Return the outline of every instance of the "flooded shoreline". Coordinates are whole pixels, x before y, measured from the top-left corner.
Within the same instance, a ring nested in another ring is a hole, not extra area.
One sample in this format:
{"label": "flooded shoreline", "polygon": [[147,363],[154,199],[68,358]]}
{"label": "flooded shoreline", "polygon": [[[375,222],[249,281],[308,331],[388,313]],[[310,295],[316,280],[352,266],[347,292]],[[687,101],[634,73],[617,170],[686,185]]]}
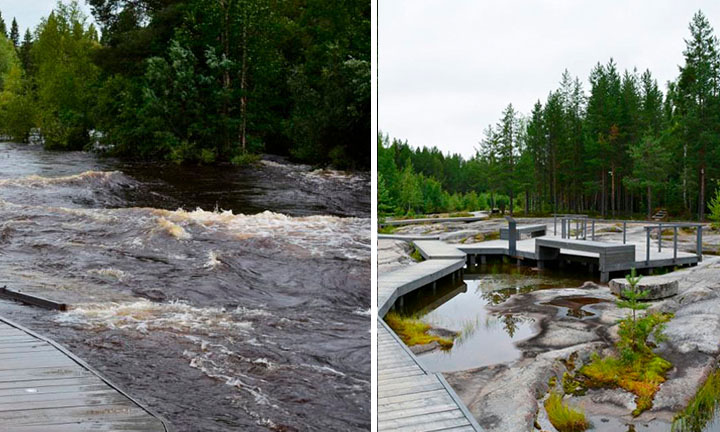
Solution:
{"label": "flooded shoreline", "polygon": [[370,264],[369,175],[318,170],[267,157],[260,166],[237,169],[231,167],[176,169],[131,165],[80,152],[56,153],[6,143],[0,144],[0,276],[8,287],[67,301],[74,306],[69,313],[50,312],[0,301],[0,313],[63,343],[116,383],[171,421],[177,430],[368,430],[370,425],[370,372],[369,293]]}

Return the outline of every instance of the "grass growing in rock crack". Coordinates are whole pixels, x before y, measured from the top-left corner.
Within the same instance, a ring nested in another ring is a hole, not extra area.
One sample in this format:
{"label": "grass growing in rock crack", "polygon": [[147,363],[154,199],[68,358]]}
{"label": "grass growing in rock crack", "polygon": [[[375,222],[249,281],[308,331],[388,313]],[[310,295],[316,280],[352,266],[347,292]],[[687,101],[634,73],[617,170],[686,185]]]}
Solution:
{"label": "grass growing in rock crack", "polygon": [[619,333],[620,339],[616,345],[618,354],[602,358],[594,353],[591,362],[580,369],[580,373],[586,378],[585,383],[588,387],[620,387],[636,395],[636,408],[631,412],[635,416],[652,407],[653,397],[663,382],[668,371],[672,368],[672,364],[654,353],[647,339],[651,336],[658,342],[664,339],[662,332],[666,322],[671,319],[672,314],[648,314],[639,318],[636,312],[647,309],[648,305],[638,300],[648,295],[648,291],[638,291],[636,287],[641,277],[636,277],[634,269],[627,279],[631,288],[622,292],[626,300],[618,300],[618,307],[631,309],[631,313],[620,321]]}
{"label": "grass growing in rock crack", "polygon": [[578,409],[571,407],[563,402],[563,397],[559,393],[552,391],[544,404],[548,417],[553,426],[560,432],[582,432],[589,428],[589,423],[586,418],[584,412]]}
{"label": "grass growing in rock crack", "polygon": [[415,317],[407,316],[403,316],[395,312],[389,312],[384,319],[391,328],[407,346],[428,344],[436,341],[442,349],[451,349],[454,343],[453,339],[430,334],[431,326]]}
{"label": "grass growing in rock crack", "polygon": [[417,262],[420,262],[424,260],[423,256],[421,254],[417,248],[415,248],[413,252],[410,255],[411,258]]}
{"label": "grass growing in rock crack", "polygon": [[378,228],[378,234],[392,234],[396,231],[397,227],[391,225],[388,225]]}
{"label": "grass growing in rock crack", "polygon": [[702,431],[706,425],[714,416],[717,411],[720,399],[720,370],[714,370],[685,409],[675,416],[671,430],[674,432],[689,432]]}

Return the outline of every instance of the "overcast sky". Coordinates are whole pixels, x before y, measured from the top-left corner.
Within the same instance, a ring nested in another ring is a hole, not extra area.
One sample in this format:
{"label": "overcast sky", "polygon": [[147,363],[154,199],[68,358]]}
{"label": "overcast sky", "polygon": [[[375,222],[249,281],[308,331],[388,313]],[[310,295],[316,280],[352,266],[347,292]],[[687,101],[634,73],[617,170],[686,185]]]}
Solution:
{"label": "overcast sky", "polygon": [[683,61],[684,39],[689,37],[688,25],[694,13],[701,8],[715,29],[720,29],[720,1],[639,1],[571,1],[549,0],[517,1],[463,0],[379,0],[378,120],[381,132],[405,140],[413,147],[436,146],[443,151],[472,156],[486,126],[498,122],[501,112],[510,101],[522,113],[527,115],[538,98],[544,103],[549,91],[557,88],[564,68],[581,79],[587,94],[589,87],[587,80],[590,70],[598,61],[605,64],[612,56],[621,71],[635,67],[641,72],[649,68],[664,91],[667,81],[675,79]]}
{"label": "overcast sky", "polygon": [[[0,0],[0,11],[9,31],[13,17],[17,18],[21,39],[25,31],[28,27],[33,31],[42,17],[47,17],[58,2],[55,0]],[[91,17],[90,9],[84,0],[77,1],[90,19]]]}

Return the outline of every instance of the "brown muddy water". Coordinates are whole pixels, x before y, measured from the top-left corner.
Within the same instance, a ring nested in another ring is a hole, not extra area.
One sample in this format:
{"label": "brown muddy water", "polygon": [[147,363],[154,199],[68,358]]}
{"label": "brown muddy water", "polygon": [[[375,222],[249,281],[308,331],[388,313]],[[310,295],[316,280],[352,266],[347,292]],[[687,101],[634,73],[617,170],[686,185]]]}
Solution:
{"label": "brown muddy water", "polygon": [[[486,307],[502,303],[513,295],[551,288],[576,288],[588,279],[579,273],[565,272],[497,263],[479,266],[473,273],[465,273],[464,280],[455,283],[447,281],[434,291],[430,287],[405,296],[402,308],[397,309],[402,314],[416,316],[435,327],[461,332],[450,350],[439,350],[417,355],[427,369],[433,372],[448,372],[465,370],[495,364],[508,363],[518,359],[522,354],[515,344],[538,333],[533,319],[517,314],[499,314],[489,311]],[[578,304],[555,305],[559,314],[574,314],[581,316],[592,313],[587,309],[595,299],[581,299]]]}
{"label": "brown muddy water", "polygon": [[0,284],[78,305],[69,312],[52,312],[0,301],[0,314],[56,339],[93,365],[114,382],[166,418],[180,431],[268,430],[285,431],[369,430],[370,426],[370,175],[315,169],[267,156],[258,167],[182,167],[126,163],[81,152],[61,153],[45,152],[37,147],[0,143]]}

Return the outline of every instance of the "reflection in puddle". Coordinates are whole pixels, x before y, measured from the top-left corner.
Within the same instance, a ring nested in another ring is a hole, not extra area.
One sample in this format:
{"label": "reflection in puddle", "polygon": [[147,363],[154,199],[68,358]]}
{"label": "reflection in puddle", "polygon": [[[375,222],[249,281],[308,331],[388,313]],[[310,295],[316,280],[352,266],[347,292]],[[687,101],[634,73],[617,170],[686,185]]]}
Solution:
{"label": "reflection in puddle", "polygon": [[585,307],[607,301],[598,298],[590,297],[561,297],[542,304],[556,306],[559,310],[558,317],[570,317],[582,319],[594,316],[596,316],[596,314],[591,307]]}
{"label": "reflection in puddle", "polygon": [[585,280],[571,277],[562,277],[546,270],[541,271],[527,267],[518,267],[514,265],[495,264],[480,267],[475,274],[466,273],[463,281],[440,283],[436,289],[428,288],[406,295],[398,312],[405,315],[417,316],[434,327],[461,332],[451,350],[438,350],[418,355],[424,366],[432,372],[446,372],[470,369],[493,364],[512,362],[522,356],[515,343],[533,336],[536,332],[533,319],[514,314],[499,314],[489,312],[485,306],[500,304],[514,295],[544,289],[579,286]]}

